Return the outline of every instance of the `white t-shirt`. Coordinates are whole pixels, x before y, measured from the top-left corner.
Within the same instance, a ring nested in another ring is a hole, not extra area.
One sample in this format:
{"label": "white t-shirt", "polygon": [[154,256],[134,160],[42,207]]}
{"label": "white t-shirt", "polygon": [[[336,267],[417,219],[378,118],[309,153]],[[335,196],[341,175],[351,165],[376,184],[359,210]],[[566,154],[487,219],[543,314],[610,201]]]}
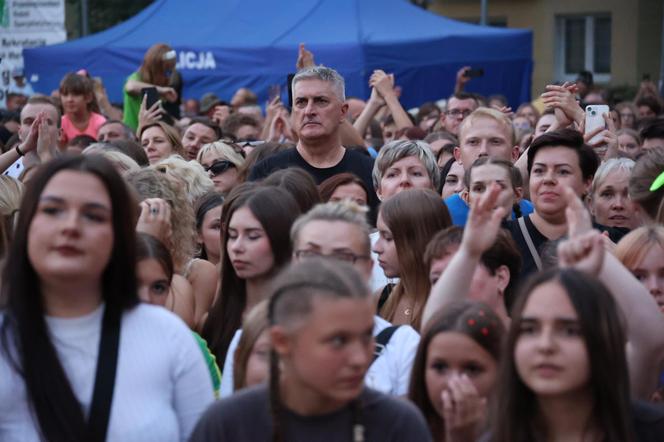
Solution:
{"label": "white t-shirt", "polygon": [[[412,366],[419,342],[420,336],[411,326],[401,325],[394,333],[381,354],[370,367],[365,378],[365,384],[372,389],[388,394],[400,396],[406,395],[408,391]],[[233,373],[234,355],[243,330],[237,330],[234,335],[230,344],[223,367],[220,389],[220,397],[224,398],[233,394]],[[378,316],[374,316],[374,324],[373,335],[377,336],[380,332],[392,324]]]}
{"label": "white t-shirt", "polygon": [[[192,333],[178,317],[162,307],[141,304],[123,314],[121,329],[115,385],[106,441],[138,442],[186,441],[199,418],[214,399],[211,379],[201,351]],[[92,313],[78,318],[64,318],[46,317],[47,326],[61,363],[86,417],[90,408],[95,378],[102,318],[104,307],[100,307]],[[10,366],[5,352],[0,352],[0,440],[4,442],[41,440],[38,420],[28,401],[27,392],[22,377]],[[5,317],[0,313],[0,325]]]}

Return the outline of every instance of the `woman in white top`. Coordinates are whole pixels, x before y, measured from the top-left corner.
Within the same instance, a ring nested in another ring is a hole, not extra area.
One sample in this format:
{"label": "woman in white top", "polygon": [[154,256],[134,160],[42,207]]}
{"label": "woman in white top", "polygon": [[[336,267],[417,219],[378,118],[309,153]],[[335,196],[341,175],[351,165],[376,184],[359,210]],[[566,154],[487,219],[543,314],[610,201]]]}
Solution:
{"label": "woman in white top", "polygon": [[43,166],[32,180],[23,201],[9,259],[3,275],[0,318],[0,441],[40,440],[95,441],[108,440],[135,441],[174,441],[187,439],[197,419],[213,398],[212,385],[201,353],[192,335],[182,321],[164,309],[138,303],[135,272],[135,209],[125,184],[109,162],[95,155],[57,159]]}

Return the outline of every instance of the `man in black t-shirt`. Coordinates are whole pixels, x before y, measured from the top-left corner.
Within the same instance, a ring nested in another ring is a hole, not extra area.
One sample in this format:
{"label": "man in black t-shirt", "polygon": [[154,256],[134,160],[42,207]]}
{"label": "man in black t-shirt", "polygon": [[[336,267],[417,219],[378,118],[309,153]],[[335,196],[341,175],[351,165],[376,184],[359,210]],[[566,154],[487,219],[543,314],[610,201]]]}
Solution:
{"label": "man in black t-shirt", "polygon": [[344,172],[353,173],[363,180],[369,192],[369,205],[375,210],[378,200],[373,189],[372,178],[373,159],[359,151],[347,149],[341,145],[340,128],[346,117],[348,106],[345,102],[344,80],[335,70],[322,66],[313,66],[299,71],[292,80],[293,106],[291,117],[292,127],[299,140],[296,147],[275,154],[257,163],[250,172],[249,180],[261,180],[274,171],[293,166],[302,168],[311,174],[317,184],[334,175]]}

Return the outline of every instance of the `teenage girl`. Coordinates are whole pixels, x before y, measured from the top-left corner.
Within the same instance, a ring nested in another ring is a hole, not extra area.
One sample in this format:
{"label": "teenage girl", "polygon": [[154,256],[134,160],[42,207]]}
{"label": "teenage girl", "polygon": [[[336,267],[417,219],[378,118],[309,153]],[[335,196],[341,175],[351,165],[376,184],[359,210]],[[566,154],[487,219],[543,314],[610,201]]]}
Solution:
{"label": "teenage girl", "polygon": [[505,331],[502,321],[487,305],[471,301],[462,301],[448,306],[428,322],[424,332],[414,362],[408,398],[416,404],[425,417],[435,441],[476,441],[486,429],[487,417],[487,404],[495,385],[502,341]]}
{"label": "teenage girl", "polygon": [[395,440],[431,441],[430,436],[422,417],[411,403],[367,389],[364,385],[364,377],[373,358],[374,344],[372,336],[374,307],[364,280],[350,264],[313,258],[291,266],[280,275],[271,287],[268,308],[269,327],[272,349],[270,360],[270,384],[243,390],[209,408],[192,435],[191,441],[307,441],[314,440],[323,442],[345,440],[357,442]]}

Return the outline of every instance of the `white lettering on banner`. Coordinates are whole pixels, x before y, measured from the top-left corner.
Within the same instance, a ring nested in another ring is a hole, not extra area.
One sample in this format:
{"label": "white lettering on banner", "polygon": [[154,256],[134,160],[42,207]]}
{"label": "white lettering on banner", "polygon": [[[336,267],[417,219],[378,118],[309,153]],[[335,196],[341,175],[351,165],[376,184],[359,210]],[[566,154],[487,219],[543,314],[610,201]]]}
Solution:
{"label": "white lettering on banner", "polygon": [[200,70],[216,69],[216,62],[213,54],[209,51],[203,52],[183,51],[179,51],[179,57],[176,68],[179,70],[185,69]]}
{"label": "white lettering on banner", "polygon": [[[6,95],[12,83],[11,72],[14,68],[23,66],[23,59],[22,52],[24,48],[29,48],[62,42],[66,40],[65,20],[65,0],[0,0],[0,107],[4,107]],[[25,78],[29,83],[39,80],[36,78]]]}

